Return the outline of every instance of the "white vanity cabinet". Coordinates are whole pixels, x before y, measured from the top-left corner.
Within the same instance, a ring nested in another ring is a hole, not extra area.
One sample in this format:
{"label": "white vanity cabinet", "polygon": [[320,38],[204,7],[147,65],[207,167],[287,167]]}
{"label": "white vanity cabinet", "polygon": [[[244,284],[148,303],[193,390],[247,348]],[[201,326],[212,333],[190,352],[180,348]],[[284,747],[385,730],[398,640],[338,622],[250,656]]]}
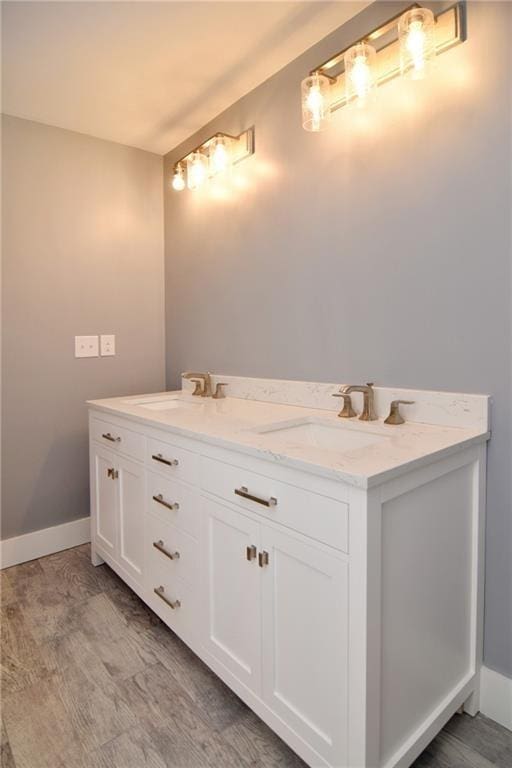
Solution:
{"label": "white vanity cabinet", "polygon": [[222,502],[204,499],[202,507],[202,561],[205,565],[203,590],[204,624],[202,634],[207,652],[293,729],[302,734],[333,765],[345,765],[347,677],[348,562],[346,557],[329,552],[327,547],[307,541],[303,536],[248,516]]}
{"label": "white vanity cabinet", "polygon": [[142,588],[144,561],[144,531],[143,512],[145,501],[145,471],[143,463],[127,456],[143,457],[144,438],[142,434],[99,420],[92,420],[90,451],[92,529],[91,536],[96,545],[95,550],[100,557],[116,564],[121,576],[126,577],[131,586],[137,585]]}
{"label": "white vanity cabinet", "polygon": [[204,566],[202,577],[203,607],[203,637],[207,651],[258,697],[261,691],[261,576],[257,562],[260,540],[260,524],[256,521],[225,504],[205,498],[202,505],[202,562]]}
{"label": "white vanity cabinet", "polygon": [[312,768],[407,768],[461,704],[471,713],[477,712],[482,638],[482,560],[485,480],[485,442],[470,444],[365,487],[298,468],[204,439],[201,433],[189,438],[147,417],[141,420],[92,406],[90,416],[92,562],[106,561],[168,625]]}
{"label": "white vanity cabinet", "polygon": [[262,553],[267,555],[261,574],[262,621],[261,626],[262,670],[262,698],[272,711],[308,742],[331,766],[347,765],[347,735],[348,591],[349,561],[289,533],[263,525],[261,540]]}
{"label": "white vanity cabinet", "polygon": [[94,529],[91,533],[91,537],[95,544],[96,551],[100,550],[116,558],[118,551],[118,539],[117,488],[111,477],[115,467],[115,459],[112,453],[101,446],[91,443],[90,461],[91,475],[91,503],[95,522]]}

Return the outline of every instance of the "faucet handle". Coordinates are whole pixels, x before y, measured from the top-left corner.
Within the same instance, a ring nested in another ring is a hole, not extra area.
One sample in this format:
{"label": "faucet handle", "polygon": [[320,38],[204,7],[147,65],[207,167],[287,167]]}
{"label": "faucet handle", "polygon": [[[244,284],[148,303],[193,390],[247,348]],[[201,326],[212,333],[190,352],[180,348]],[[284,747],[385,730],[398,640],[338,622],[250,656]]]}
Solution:
{"label": "faucet handle", "polygon": [[193,396],[201,396],[203,393],[203,382],[201,379],[197,378],[191,378],[190,381],[195,383],[195,387],[192,393]]}
{"label": "faucet handle", "polygon": [[355,411],[352,406],[351,398],[350,394],[340,392],[338,393],[333,393],[332,396],[335,397],[339,397],[343,398],[343,406],[342,410],[338,413],[338,417],[343,418],[351,418],[357,415]]}
{"label": "faucet handle", "polygon": [[215,391],[212,395],[213,399],[224,399],[226,396],[223,387],[228,386],[229,384],[225,382],[217,382]]}
{"label": "faucet handle", "polygon": [[390,405],[390,413],[383,423],[395,425],[402,424],[406,421],[405,420],[400,413],[399,408],[400,405],[407,405],[414,404],[415,401],[402,400],[398,399],[399,400],[393,400]]}

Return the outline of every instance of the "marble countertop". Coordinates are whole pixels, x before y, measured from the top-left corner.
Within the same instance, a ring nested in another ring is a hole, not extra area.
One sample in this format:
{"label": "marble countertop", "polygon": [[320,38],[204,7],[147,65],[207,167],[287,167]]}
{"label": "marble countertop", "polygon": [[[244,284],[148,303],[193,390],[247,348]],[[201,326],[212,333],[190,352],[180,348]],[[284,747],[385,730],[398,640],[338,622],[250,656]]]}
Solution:
{"label": "marble countertop", "polygon": [[[220,447],[234,450],[283,465],[340,481],[362,488],[374,486],[417,467],[428,464],[476,443],[486,442],[491,433],[480,427],[472,428],[425,424],[410,421],[398,426],[386,425],[383,421],[363,422],[357,419],[342,420],[331,410],[230,397],[218,400],[194,397],[185,391],[87,401],[89,406],[97,410]],[[317,447],[290,433],[282,435],[275,431],[257,432],[262,428],[275,422],[300,420],[333,428],[332,433],[339,429],[363,436],[359,442],[375,442],[364,447],[345,449]],[[168,408],[164,400],[175,400],[178,407]]]}

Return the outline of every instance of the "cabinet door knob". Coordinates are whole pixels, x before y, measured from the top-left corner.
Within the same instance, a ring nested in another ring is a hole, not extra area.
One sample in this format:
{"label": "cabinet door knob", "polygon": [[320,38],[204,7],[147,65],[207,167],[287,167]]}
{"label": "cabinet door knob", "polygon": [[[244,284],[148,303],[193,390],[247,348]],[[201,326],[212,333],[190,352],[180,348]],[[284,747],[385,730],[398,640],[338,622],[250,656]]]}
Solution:
{"label": "cabinet door knob", "polygon": [[258,559],[259,567],[263,568],[269,564],[269,553],[266,551],[262,551],[258,553]]}
{"label": "cabinet door knob", "polygon": [[114,480],[118,478],[119,474],[118,470],[115,470],[115,468],[108,468],[107,471],[107,477],[109,477]]}
{"label": "cabinet door knob", "polygon": [[251,545],[246,547],[246,558],[248,561],[252,561],[256,559],[257,551],[257,550],[255,545]]}

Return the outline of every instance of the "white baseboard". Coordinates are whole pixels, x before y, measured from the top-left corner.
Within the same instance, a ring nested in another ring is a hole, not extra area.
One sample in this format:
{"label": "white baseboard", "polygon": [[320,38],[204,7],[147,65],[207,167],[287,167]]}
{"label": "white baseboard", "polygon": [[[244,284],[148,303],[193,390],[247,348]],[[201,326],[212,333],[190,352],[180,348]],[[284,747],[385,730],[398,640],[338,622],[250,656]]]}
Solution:
{"label": "white baseboard", "polygon": [[51,527],[20,536],[7,539],[0,541],[0,568],[3,569],[76,546],[83,544],[90,541],[90,517],[85,517],[74,521]]}
{"label": "white baseboard", "polygon": [[483,666],[481,672],[480,710],[482,714],[492,719],[512,731],[512,679]]}

